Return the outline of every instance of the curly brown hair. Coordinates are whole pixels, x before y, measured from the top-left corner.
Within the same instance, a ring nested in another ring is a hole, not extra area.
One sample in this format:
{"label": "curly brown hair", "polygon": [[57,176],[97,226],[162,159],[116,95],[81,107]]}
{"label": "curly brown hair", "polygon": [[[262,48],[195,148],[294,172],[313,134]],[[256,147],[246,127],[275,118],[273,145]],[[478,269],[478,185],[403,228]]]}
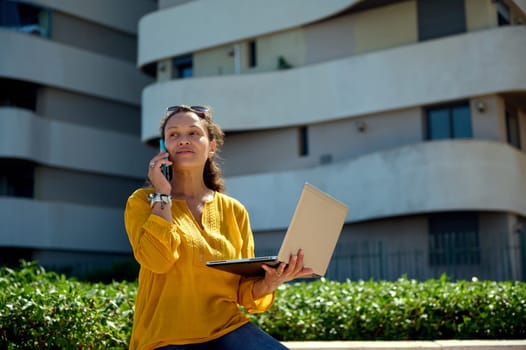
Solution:
{"label": "curly brown hair", "polygon": [[174,108],[169,108],[167,114],[160,120],[160,134],[163,139],[165,136],[165,128],[168,120],[177,113],[182,112],[193,112],[205,121],[205,126],[210,141],[216,141],[216,152],[211,157],[207,159],[203,172],[203,179],[206,186],[211,189],[218,192],[225,192],[225,185],[221,169],[218,163],[218,153],[221,147],[224,143],[224,133],[218,124],[213,120],[211,108],[207,106],[197,109],[185,105],[181,105]]}

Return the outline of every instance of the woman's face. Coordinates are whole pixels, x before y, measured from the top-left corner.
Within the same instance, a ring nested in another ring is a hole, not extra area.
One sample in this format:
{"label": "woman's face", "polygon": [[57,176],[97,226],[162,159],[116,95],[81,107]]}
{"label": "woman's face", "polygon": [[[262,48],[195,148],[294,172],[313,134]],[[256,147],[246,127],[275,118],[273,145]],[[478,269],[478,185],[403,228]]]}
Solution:
{"label": "woman's face", "polygon": [[208,158],[212,157],[216,149],[216,145],[215,141],[210,141],[208,135],[206,127],[206,121],[193,112],[187,111],[182,111],[175,114],[169,118],[165,126],[164,132],[165,144],[169,154],[169,158],[173,163],[174,169],[179,169],[195,167],[203,168],[205,163]]}

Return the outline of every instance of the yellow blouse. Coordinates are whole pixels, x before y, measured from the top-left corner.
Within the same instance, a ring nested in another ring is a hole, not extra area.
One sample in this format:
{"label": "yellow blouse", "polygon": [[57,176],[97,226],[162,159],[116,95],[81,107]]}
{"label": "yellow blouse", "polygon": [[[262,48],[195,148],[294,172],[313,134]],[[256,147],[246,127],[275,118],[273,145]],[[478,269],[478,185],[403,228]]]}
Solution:
{"label": "yellow blouse", "polygon": [[201,229],[184,200],[173,200],[172,209],[173,223],[152,214],[147,196],[153,189],[139,189],[129,197],[124,214],[125,225],[135,258],[140,264],[138,287],[130,349],[150,349],[171,344],[185,344],[205,342],[219,337],[249,322],[248,317],[240,311],[240,304],[250,313],[265,312],[274,302],[274,292],[256,300],[252,296],[253,280],[205,266],[206,261],[250,257],[254,257],[254,242],[247,211],[238,200],[216,191],[213,199],[204,204]]}

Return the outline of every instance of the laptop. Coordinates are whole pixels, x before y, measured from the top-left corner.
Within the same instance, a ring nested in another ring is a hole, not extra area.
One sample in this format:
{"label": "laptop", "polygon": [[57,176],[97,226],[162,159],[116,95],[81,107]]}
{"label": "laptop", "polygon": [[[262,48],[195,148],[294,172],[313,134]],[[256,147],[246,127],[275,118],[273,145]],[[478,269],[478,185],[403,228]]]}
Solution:
{"label": "laptop", "polygon": [[264,275],[263,264],[277,266],[282,262],[287,263],[291,255],[297,254],[300,248],[304,250],[304,267],[313,269],[313,277],[320,277],[324,276],[334,251],[349,209],[346,205],[310,184],[305,183],[289,226],[279,251],[278,255],[228,260],[219,260],[209,261],[205,264],[210,267],[245,276],[257,276]]}

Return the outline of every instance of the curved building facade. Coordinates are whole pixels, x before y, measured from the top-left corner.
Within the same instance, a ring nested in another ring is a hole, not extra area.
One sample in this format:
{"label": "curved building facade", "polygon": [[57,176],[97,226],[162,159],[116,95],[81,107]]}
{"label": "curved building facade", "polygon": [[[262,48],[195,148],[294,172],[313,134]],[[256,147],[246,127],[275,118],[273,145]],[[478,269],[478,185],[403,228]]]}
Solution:
{"label": "curved building facade", "polygon": [[159,0],[157,10],[142,17],[138,23],[138,68],[154,79],[142,90],[141,139],[146,144],[155,145],[158,139],[158,120],[166,106],[177,104],[207,104],[213,107],[215,117],[227,133],[222,155],[228,192],[241,200],[249,209],[258,252],[264,254],[277,249],[285,232],[303,183],[310,182],[350,205],[350,211],[329,270],[330,279],[361,278],[396,279],[402,275],[422,279],[448,274],[455,278],[526,280],[526,71],[523,59],[526,54],[526,3],[522,0],[406,0],[270,1],[238,0],[209,1]]}
{"label": "curved building facade", "polygon": [[154,80],[137,69],[137,24],[140,17],[155,9],[155,4],[148,0],[129,2],[124,0],[110,1],[98,0],[74,4],[53,0],[0,1],[0,41],[2,45],[0,62],[0,264],[16,264],[19,259],[37,260],[44,266],[81,275],[108,268],[130,258],[130,249],[122,221],[123,206],[130,192],[144,182],[144,164],[155,151],[140,141],[141,127],[141,90]]}

